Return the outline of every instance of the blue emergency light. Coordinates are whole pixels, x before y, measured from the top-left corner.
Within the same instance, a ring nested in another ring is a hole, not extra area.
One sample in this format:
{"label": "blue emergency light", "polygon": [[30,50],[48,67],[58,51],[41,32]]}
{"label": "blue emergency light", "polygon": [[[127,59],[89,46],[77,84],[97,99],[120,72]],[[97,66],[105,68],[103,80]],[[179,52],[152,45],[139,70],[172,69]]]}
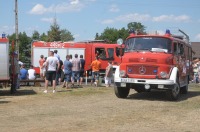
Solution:
{"label": "blue emergency light", "polygon": [[6,38],[6,34],[4,32],[2,35],[2,38]]}

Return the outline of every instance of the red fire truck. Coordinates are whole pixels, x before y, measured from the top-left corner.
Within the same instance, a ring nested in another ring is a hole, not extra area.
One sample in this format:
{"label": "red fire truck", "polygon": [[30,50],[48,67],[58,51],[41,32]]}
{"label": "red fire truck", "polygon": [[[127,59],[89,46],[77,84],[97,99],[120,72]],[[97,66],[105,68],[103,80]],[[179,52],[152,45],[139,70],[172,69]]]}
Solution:
{"label": "red fire truck", "polygon": [[66,59],[66,55],[72,55],[73,58],[75,54],[78,54],[78,56],[83,55],[83,57],[85,60],[85,68],[84,66],[85,71],[89,71],[86,73],[90,74],[91,68],[90,66],[92,61],[95,60],[95,55],[97,52],[98,51],[101,63],[101,69],[100,73],[105,73],[105,70],[108,64],[108,60],[113,61],[114,64],[118,64],[119,63],[121,58],[118,57],[117,50],[119,46],[116,44],[109,44],[99,40],[95,40],[95,41],[73,42],[54,42],[34,41],[32,44],[31,56],[33,57],[31,59],[34,66],[37,74],[39,74],[39,63],[40,55],[45,55],[43,56],[48,57],[49,50],[50,51],[58,50],[58,53],[62,61],[63,61]]}
{"label": "red fire truck", "polygon": [[[152,35],[138,35],[132,30],[129,35],[124,44],[124,48],[121,48],[121,52],[122,60],[121,64],[116,68],[114,80],[115,86],[115,93],[117,97],[122,98],[126,98],[129,94],[131,88],[138,92],[138,93],[147,91],[151,91],[152,89],[161,90],[165,90],[167,94],[171,100],[177,100],[180,93],[186,94],[188,91],[188,86],[191,74],[192,74],[192,54],[193,54],[191,46],[189,42],[189,37],[183,31],[179,30],[183,35],[171,35],[170,30],[166,30],[166,35],[160,35],[156,34]],[[123,40],[119,39],[118,42],[119,44],[123,44]]]}

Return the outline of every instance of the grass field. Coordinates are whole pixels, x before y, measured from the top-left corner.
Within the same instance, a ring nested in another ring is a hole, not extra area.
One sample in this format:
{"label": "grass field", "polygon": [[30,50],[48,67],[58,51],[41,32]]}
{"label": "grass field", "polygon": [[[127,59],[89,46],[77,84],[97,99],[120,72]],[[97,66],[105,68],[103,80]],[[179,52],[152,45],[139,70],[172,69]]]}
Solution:
{"label": "grass field", "polygon": [[199,124],[200,124],[200,84],[191,84],[189,88],[189,93],[186,95],[182,95],[178,101],[169,101],[165,95],[165,92],[158,91],[138,94],[132,89],[127,99],[120,99],[115,96],[113,88],[100,87],[96,88],[89,86],[85,86],[82,88],[68,90],[58,87],[57,91],[54,95],[51,88],[49,88],[49,93],[45,94],[43,93],[44,87],[22,87],[15,95],[10,95],[8,89],[0,90],[0,132],[18,132],[27,131],[31,132],[42,131],[61,131],[65,132],[71,131],[80,132],[85,131],[100,132],[104,131],[108,132],[112,131],[117,132],[122,132],[126,131],[135,132],[158,132],[162,131],[167,132],[199,132],[200,130]]}

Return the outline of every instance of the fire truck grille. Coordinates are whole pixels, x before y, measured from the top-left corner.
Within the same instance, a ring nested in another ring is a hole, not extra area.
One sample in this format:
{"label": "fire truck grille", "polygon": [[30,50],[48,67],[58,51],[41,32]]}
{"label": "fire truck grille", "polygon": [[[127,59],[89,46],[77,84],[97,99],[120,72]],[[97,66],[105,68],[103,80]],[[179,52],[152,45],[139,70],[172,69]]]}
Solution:
{"label": "fire truck grille", "polygon": [[158,69],[158,67],[154,66],[150,66],[140,65],[137,65],[133,66],[127,66],[127,73],[129,74],[133,74],[148,75],[157,75]]}

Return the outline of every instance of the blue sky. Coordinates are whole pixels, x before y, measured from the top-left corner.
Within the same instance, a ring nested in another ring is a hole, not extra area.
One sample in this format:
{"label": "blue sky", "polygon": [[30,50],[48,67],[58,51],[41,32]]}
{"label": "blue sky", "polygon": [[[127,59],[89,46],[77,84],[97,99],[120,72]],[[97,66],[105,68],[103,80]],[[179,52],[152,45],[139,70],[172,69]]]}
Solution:
{"label": "blue sky", "polygon": [[[132,0],[18,0],[18,14],[19,32],[23,32],[25,31],[30,37],[35,29],[40,33],[47,32],[50,28],[51,23],[52,25],[53,18],[56,18],[59,25],[61,29],[67,29],[74,35],[75,41],[88,40],[94,39],[96,33],[102,33],[106,27],[120,29],[123,27],[127,28],[127,24],[130,22],[141,22],[146,28],[146,32],[152,32],[157,31],[161,33],[165,32],[166,28],[172,30],[175,34],[179,28],[189,35],[192,42],[200,42],[200,0]],[[15,0],[0,0],[0,34],[4,33],[8,34],[12,34],[15,30],[15,16],[14,12],[15,6]]]}

